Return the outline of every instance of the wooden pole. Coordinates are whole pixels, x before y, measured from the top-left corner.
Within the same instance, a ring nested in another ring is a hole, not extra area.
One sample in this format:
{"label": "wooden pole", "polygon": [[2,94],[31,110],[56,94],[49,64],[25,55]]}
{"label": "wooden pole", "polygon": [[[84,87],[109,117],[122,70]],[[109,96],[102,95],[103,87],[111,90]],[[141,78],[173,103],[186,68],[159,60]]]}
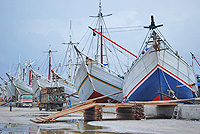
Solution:
{"label": "wooden pole", "polygon": [[102,38],[103,37],[111,42],[116,45],[130,54],[137,58],[137,56],[123,47],[118,44],[110,39],[99,32],[94,29],[90,27],[89,28],[91,29],[95,32],[99,34],[99,36],[100,34]]}

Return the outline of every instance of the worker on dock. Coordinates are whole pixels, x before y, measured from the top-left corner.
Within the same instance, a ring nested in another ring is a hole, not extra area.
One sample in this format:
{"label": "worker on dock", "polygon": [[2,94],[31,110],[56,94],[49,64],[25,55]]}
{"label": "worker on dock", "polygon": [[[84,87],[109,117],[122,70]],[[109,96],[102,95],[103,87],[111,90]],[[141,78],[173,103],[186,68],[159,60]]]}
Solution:
{"label": "worker on dock", "polygon": [[10,111],[12,111],[12,102],[10,102]]}
{"label": "worker on dock", "polygon": [[68,108],[72,107],[71,106],[71,102],[69,97],[68,104]]}

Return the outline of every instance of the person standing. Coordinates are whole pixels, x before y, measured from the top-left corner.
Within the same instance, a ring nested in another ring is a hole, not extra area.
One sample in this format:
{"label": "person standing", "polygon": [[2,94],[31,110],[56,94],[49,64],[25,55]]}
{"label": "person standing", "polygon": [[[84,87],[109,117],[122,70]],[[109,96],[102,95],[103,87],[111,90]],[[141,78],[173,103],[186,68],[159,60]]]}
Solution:
{"label": "person standing", "polygon": [[69,98],[68,104],[68,108],[72,107],[71,106],[71,102]]}
{"label": "person standing", "polygon": [[12,102],[10,102],[10,111],[12,111]]}

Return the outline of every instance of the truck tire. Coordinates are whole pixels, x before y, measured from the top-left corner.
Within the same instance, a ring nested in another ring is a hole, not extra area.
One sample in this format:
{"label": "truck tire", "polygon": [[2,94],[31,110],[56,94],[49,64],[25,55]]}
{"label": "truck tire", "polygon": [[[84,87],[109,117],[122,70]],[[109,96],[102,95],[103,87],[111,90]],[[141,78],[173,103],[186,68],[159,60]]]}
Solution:
{"label": "truck tire", "polygon": [[49,107],[48,109],[48,104],[45,105],[45,110],[48,111]]}
{"label": "truck tire", "polygon": [[61,109],[57,109],[57,111],[62,111],[62,107]]}
{"label": "truck tire", "polygon": [[[58,111],[62,111],[62,108],[58,109],[56,110]],[[57,105],[60,107],[61,107],[64,105],[62,104]]]}
{"label": "truck tire", "polygon": [[39,110],[42,111],[42,107],[39,107]]}

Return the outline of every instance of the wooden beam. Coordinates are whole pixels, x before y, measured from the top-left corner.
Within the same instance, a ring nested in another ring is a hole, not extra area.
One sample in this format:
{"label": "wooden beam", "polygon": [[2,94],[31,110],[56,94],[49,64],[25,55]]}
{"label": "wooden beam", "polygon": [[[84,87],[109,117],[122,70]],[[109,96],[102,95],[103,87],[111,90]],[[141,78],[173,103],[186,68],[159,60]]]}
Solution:
{"label": "wooden beam", "polygon": [[145,102],[139,101],[129,101],[129,103],[134,104],[134,103],[138,104],[149,105],[161,105],[161,104],[165,105],[166,103],[166,106],[168,102],[169,103],[172,105],[174,103],[184,102],[191,101],[200,101],[200,98],[193,98],[189,99],[180,99],[176,100],[162,101],[149,101]]}
{"label": "wooden beam", "polygon": [[94,105],[93,100],[91,100],[87,102],[86,103],[78,105],[79,106],[72,107],[67,109],[53,114],[46,117],[36,118],[36,120],[29,119],[32,121],[36,123],[49,122],[55,122],[55,120],[52,120],[66,115],[80,111],[82,111],[89,108],[97,106],[99,104],[95,104]]}

